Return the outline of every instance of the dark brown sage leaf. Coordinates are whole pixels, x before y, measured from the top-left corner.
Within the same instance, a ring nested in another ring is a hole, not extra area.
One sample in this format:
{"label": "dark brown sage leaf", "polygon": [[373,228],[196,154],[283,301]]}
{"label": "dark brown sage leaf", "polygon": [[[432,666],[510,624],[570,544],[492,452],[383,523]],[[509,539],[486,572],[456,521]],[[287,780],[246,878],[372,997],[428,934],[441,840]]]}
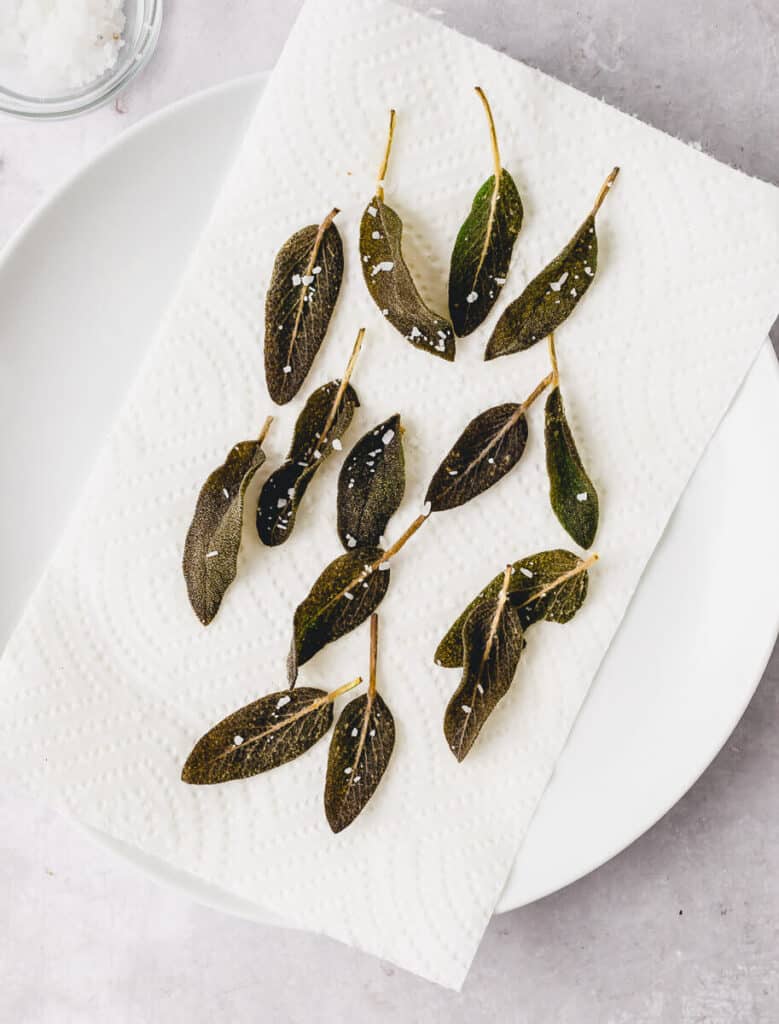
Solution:
{"label": "dark brown sage leaf", "polygon": [[508,578],[495,598],[484,598],[472,609],[463,626],[464,661],[461,682],[448,704],[444,718],[444,732],[450,748],[458,761],[462,761],[468,753],[487,719],[511,685],[524,646],[523,631],[518,613],[507,599]]}
{"label": "dark brown sage leaf", "polygon": [[589,287],[597,269],[598,247],[595,225],[595,216],[618,173],[618,168],[614,168],[604,184],[592,210],[574,236],[559,255],[530,282],[520,296],[508,306],[501,316],[487,345],[485,359],[489,360],[526,349],[547,337],[569,316]]}
{"label": "dark brown sage leaf", "polygon": [[294,527],[297,512],[304,494],[321,463],[336,449],[340,448],[340,439],[348,428],[359,400],[348,380],[362,341],[362,329],[356,341],[344,379],[330,382],[315,390],[307,401],[296,422],[291,446],[285,461],[266,481],[259,496],[256,520],[257,530],[261,540],[268,546],[276,546],[288,539]]}
{"label": "dark brown sage leaf", "polygon": [[342,241],[333,220],[339,211],[334,208],[320,225],[310,225],[295,233],[283,246],[276,257],[265,305],[265,367],[266,381],[271,398],[278,404],[285,404],[298,392],[324,339],[339,294],[344,268]]}
{"label": "dark brown sage leaf", "polygon": [[566,417],[560,389],[556,385],[548,395],[545,408],[545,436],[547,469],[550,482],[550,499],[552,507],[562,526],[581,547],[587,549],[592,545],[597,530],[599,515],[599,504],[597,492],[584,468]]}
{"label": "dark brown sage leaf", "polygon": [[255,473],[266,462],[262,445],[271,421],[269,417],[258,440],[240,442],[231,449],[224,463],[211,473],[199,493],[193,518],[186,537],[182,566],[191,605],[201,622],[207,626],[216,615],[226,591],[235,578],[242,531],[245,492]]}
{"label": "dark brown sage leaf", "polygon": [[375,791],[387,767],[395,743],[395,728],[393,716],[381,696],[377,692],[372,696],[362,695],[346,705],[336,725],[330,745],[324,802],[327,819],[333,832],[340,832],[356,818]]}
{"label": "dark brown sage leaf", "polygon": [[387,320],[414,346],[451,362],[455,356],[455,341],[452,327],[445,318],[435,313],[423,302],[402,255],[402,221],[395,211],[385,204],[383,182],[388,163],[394,129],[395,112],[391,110],[388,142],[380,171],[376,195],[369,202],[361,220],[359,248],[364,279],[372,298]]}
{"label": "dark brown sage leaf", "polygon": [[523,210],[519,194],[511,175],[502,168],[493,118],[486,96],[480,88],[475,88],[484,105],[488,120],[493,154],[494,172],[476,193],[471,209],[458,234],[451,258],[449,281],[449,313],[457,336],[467,336],[483,322],[497,299],[507,277],[514,244],[522,224]]}
{"label": "dark brown sage leaf", "polygon": [[326,645],[351,631],[367,619],[383,599],[389,583],[390,573],[388,563],[382,561],[383,552],[381,548],[367,546],[354,549],[336,559],[327,566],[315,582],[308,595],[295,610],[292,641],[288,658],[288,677],[290,686],[294,685],[300,666],[304,664]]}
{"label": "dark brown sage leaf", "polygon": [[421,298],[403,257],[401,245],[402,223],[398,215],[378,197],[374,195],[363,214],[360,229],[360,251],[362,268],[365,281],[372,298],[387,320],[414,346],[449,361],[455,359],[455,341],[452,328],[446,319],[430,310]]}
{"label": "dark brown sage leaf", "polygon": [[197,743],[187,759],[182,772],[182,781],[192,784],[213,784],[250,777],[288,762],[304,753],[328,731],[333,719],[333,702],[336,697],[357,685],[362,680],[356,679],[332,692],[309,687],[272,693],[231,714],[207,732]]}
{"label": "dark brown sage leaf", "polygon": [[374,613],[371,618],[370,641],[370,668],[368,692],[346,705],[337,723],[330,745],[324,800],[326,816],[333,832],[341,832],[358,816],[375,791],[388,765],[395,743],[395,728],[393,716],[376,689],[376,675],[378,636],[378,616]]}
{"label": "dark brown sage leaf", "polygon": [[339,475],[337,506],[337,529],[343,546],[348,550],[360,546],[378,544],[390,519],[401,503],[405,488],[405,468],[399,414],[395,414],[366,434],[356,444],[344,462]]}
{"label": "dark brown sage leaf", "polygon": [[[588,567],[594,559],[585,562],[576,555],[563,549],[554,549],[533,554],[513,563],[508,590],[509,601],[518,613],[521,625],[525,629],[542,619],[562,623],[570,621],[584,602],[588,587]],[[471,611],[484,599],[494,599],[499,593],[504,581],[504,573],[498,573],[468,605],[443,637],[435,653],[435,663],[448,668],[460,667],[463,663],[463,650],[462,633],[464,624]]]}
{"label": "dark brown sage leaf", "polygon": [[454,508],[463,504],[495,484],[513,468],[522,456],[527,442],[528,429],[524,404],[507,403],[487,410],[473,419],[466,428],[434,474],[427,491],[426,500],[430,502],[431,511],[439,511]]}

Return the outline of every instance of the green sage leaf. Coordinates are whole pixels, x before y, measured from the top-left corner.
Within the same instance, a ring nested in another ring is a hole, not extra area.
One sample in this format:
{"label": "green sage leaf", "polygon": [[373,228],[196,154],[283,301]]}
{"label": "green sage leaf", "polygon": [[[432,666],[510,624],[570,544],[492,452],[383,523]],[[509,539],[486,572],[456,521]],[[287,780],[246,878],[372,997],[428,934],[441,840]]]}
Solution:
{"label": "green sage leaf", "polygon": [[560,390],[556,385],[548,395],[545,408],[545,435],[547,468],[550,484],[550,501],[553,509],[562,526],[582,548],[587,549],[592,545],[597,530],[599,517],[599,504],[597,492],[583,465],[567,420]]}
{"label": "green sage leaf", "polygon": [[378,544],[389,520],[401,503],[405,488],[405,467],[399,414],[395,414],[364,435],[356,444],[344,462],[339,475],[337,506],[337,529],[343,546],[348,550],[361,546]]}
{"label": "green sage leaf", "polygon": [[465,758],[489,716],[512,683],[524,645],[523,632],[518,613],[501,591],[497,597],[482,599],[469,613],[462,630],[464,650],[463,672],[461,680],[447,707],[444,718],[444,733],[451,750],[459,762]]}
{"label": "green sage leaf", "polygon": [[338,446],[352,419],[355,408],[359,406],[359,400],[352,386],[348,385],[338,401],[341,382],[333,381],[313,391],[296,421],[291,446],[285,462],[267,479],[260,493],[256,515],[257,532],[265,545],[274,546],[284,543],[292,533],[301,500],[320,465]]}
{"label": "green sage leaf", "polygon": [[395,726],[392,714],[380,695],[376,692],[360,696],[346,705],[335,727],[330,746],[324,798],[325,812],[332,831],[338,833],[347,827],[360,813],[376,790],[388,765],[395,743]]}
{"label": "green sage leaf", "polygon": [[250,777],[288,762],[304,753],[327,732],[333,722],[333,704],[327,692],[318,688],[302,687],[270,694],[229,715],[205,734],[197,743],[187,759],[182,772],[182,781],[192,784],[213,784]]}
{"label": "green sage leaf", "polygon": [[235,578],[242,531],[245,492],[255,473],[263,464],[266,458],[262,446],[266,430],[271,423],[268,419],[260,439],[239,442],[230,451],[224,463],[211,473],[199,493],[193,518],[186,537],[182,566],[191,605],[203,625],[208,625],[216,615],[226,591]]}
{"label": "green sage leaf", "polygon": [[489,104],[482,90],[478,86],[476,90],[484,105],[488,120],[493,153],[494,172],[476,193],[471,209],[458,234],[451,258],[449,281],[449,313],[457,336],[467,336],[483,322],[497,299],[507,277],[514,244],[522,224],[523,210],[519,193],[511,176],[501,165],[494,123]]}
{"label": "green sage leaf", "polygon": [[432,511],[441,511],[459,506],[491,487],[510,471],[522,456],[527,442],[528,428],[524,404],[507,403],[487,410],[473,419],[468,425],[434,474],[426,495]]}
{"label": "green sage leaf", "polygon": [[593,209],[562,252],[531,281],[519,297],[508,306],[501,316],[487,345],[485,359],[489,360],[529,348],[548,336],[570,315],[588,289],[596,273],[598,262],[598,245],[595,224],[595,216],[618,171],[616,167],[604,185]]}
{"label": "green sage leaf", "polygon": [[387,320],[414,346],[449,361],[455,359],[455,341],[452,327],[445,318],[435,313],[423,302],[403,257],[401,243],[403,227],[400,217],[376,195],[369,203],[362,217],[360,228],[360,252],[363,275],[371,297]]}
{"label": "green sage leaf", "polygon": [[[561,549],[554,549],[533,554],[513,563],[508,590],[508,600],[517,611],[523,630],[543,619],[559,623],[569,622],[584,602],[588,588],[588,571],[583,560],[571,552]],[[500,592],[504,579],[504,573],[499,573],[479,593],[456,619],[439,644],[435,654],[435,664],[449,668],[461,667],[463,663],[463,627],[468,616],[481,601],[495,598]]]}
{"label": "green sage leaf", "polygon": [[499,296],[508,275],[513,246],[521,226],[523,213],[520,196],[511,175],[503,168],[497,189],[494,175],[490,176],[477,192],[470,212],[459,231],[452,254],[449,281],[449,311],[455,333],[462,337],[472,333],[486,318]]}
{"label": "green sage leaf", "polygon": [[381,561],[383,553],[382,548],[367,546],[353,549],[330,563],[314,583],[308,595],[295,611],[293,626],[293,636],[288,659],[288,677],[291,687],[295,683],[299,667],[307,662],[327,644],[347,634],[368,618],[383,599],[389,584],[390,573],[388,563]]}
{"label": "green sage leaf", "polygon": [[334,208],[320,225],[310,225],[295,233],[283,246],[276,257],[265,305],[265,370],[267,386],[272,399],[278,404],[285,404],[297,393],[309,371],[325,336],[340,290],[344,266],[342,241],[333,219],[339,211]]}

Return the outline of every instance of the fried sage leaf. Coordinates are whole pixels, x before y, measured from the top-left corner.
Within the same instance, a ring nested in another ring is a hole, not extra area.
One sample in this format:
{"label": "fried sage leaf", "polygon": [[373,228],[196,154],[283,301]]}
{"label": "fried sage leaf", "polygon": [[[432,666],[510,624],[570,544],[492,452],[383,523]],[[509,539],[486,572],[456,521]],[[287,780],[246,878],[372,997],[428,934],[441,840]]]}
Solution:
{"label": "fried sage leaf", "polygon": [[377,788],[390,760],[395,740],[395,728],[393,716],[381,696],[377,692],[372,696],[362,695],[346,705],[335,727],[330,747],[324,800],[327,819],[333,832],[340,832],[357,817]]}
{"label": "fried sage leaf", "polygon": [[615,168],[605,182],[591,212],[561,253],[530,282],[520,296],[509,305],[501,316],[487,345],[485,359],[489,360],[529,348],[548,336],[569,316],[589,287],[597,269],[598,247],[595,225],[595,217],[619,170]]}
{"label": "fried sage leaf", "polygon": [[430,310],[421,297],[405,262],[401,249],[402,223],[398,215],[378,197],[374,195],[363,214],[360,229],[360,251],[362,268],[365,281],[372,298],[387,320],[414,346],[449,361],[455,359],[455,341],[452,327],[446,319]]}
{"label": "fried sage leaf", "polygon": [[[554,549],[530,555],[513,563],[508,590],[509,601],[517,611],[523,630],[543,619],[559,623],[569,622],[584,602],[588,588],[588,569],[595,559],[584,561],[571,552],[561,549]],[[435,653],[435,664],[449,668],[461,667],[463,663],[463,627],[470,613],[483,599],[494,599],[499,593],[504,581],[504,573],[499,573],[468,605],[443,637]]]}
{"label": "fried sage leaf", "polygon": [[528,433],[525,404],[507,403],[487,410],[473,419],[468,425],[436,471],[427,490],[426,498],[433,512],[457,507],[486,490],[507,474],[520,459],[525,449]]}
{"label": "fried sage leaf", "polygon": [[266,381],[271,398],[278,404],[285,404],[297,393],[308,373],[325,336],[340,291],[344,265],[342,240],[333,220],[339,211],[334,208],[320,225],[310,225],[295,233],[283,246],[276,257],[265,305],[265,367]]}
{"label": "fried sage leaf", "polygon": [[387,768],[395,743],[395,728],[393,716],[376,689],[376,676],[378,633],[378,615],[371,615],[369,692],[346,705],[336,725],[330,746],[324,800],[326,816],[333,832],[341,832],[358,816],[376,790]]}
{"label": "fried sage leaf", "polygon": [[191,605],[203,625],[208,625],[216,615],[226,591],[235,578],[242,531],[245,492],[255,473],[263,464],[266,458],[262,446],[271,419],[269,417],[258,440],[240,442],[231,449],[224,463],[211,473],[199,493],[193,518],[186,537],[182,566]]}
{"label": "fried sage leaf", "polygon": [[347,634],[367,619],[383,599],[389,584],[390,572],[387,563],[381,561],[384,554],[382,548],[368,546],[356,548],[337,558],[327,566],[315,582],[308,595],[294,612],[293,635],[287,663],[289,684],[294,685],[300,666],[304,664],[327,644]]}
{"label": "fried sage leaf", "polygon": [[389,520],[401,503],[405,488],[405,467],[399,414],[395,414],[364,435],[356,444],[344,462],[339,475],[337,505],[337,529],[343,546],[348,550],[360,546],[378,544]]}
{"label": "fried sage leaf", "polygon": [[385,204],[383,182],[388,163],[394,130],[395,112],[391,111],[387,145],[378,178],[377,192],[368,204],[361,220],[359,246],[363,275],[371,297],[388,321],[414,346],[449,361],[455,359],[455,341],[452,327],[445,318],[435,313],[424,303],[412,278],[402,254],[402,221],[395,211]]}
{"label": "fried sage leaf", "polygon": [[444,733],[450,748],[458,761],[462,761],[468,753],[487,719],[512,683],[524,645],[523,631],[518,613],[507,599],[507,580],[496,597],[483,599],[472,609],[463,626],[464,663],[461,681],[447,707],[444,718]]}
{"label": "fried sage leaf", "polygon": [[476,193],[471,209],[458,234],[452,254],[449,279],[449,313],[457,336],[466,336],[476,329],[487,316],[498,297],[507,277],[513,248],[522,224],[523,209],[518,190],[510,174],[502,168],[493,118],[486,96],[480,88],[475,88],[484,105],[488,120],[493,156],[494,172]]}
{"label": "fried sage leaf", "polygon": [[564,406],[559,386],[555,386],[548,395],[545,408],[545,437],[547,470],[550,483],[550,501],[553,509],[562,526],[582,548],[587,549],[592,545],[597,530],[599,515],[599,505],[597,492],[583,465],[565,414]]}
{"label": "fried sage leaf", "polygon": [[357,685],[362,680],[356,679],[331,692],[309,687],[269,694],[231,714],[207,732],[196,744],[183,767],[182,781],[192,784],[213,784],[250,777],[288,762],[304,753],[328,731],[333,719],[333,702],[336,697]]}
{"label": "fried sage leaf", "polygon": [[348,382],[363,336],[362,329],[356,341],[344,379],[333,381],[315,390],[307,401],[296,422],[291,446],[285,461],[266,481],[260,493],[256,518],[257,530],[261,540],[268,546],[276,546],[288,539],[294,527],[297,512],[303,496],[318,468],[331,452],[340,445],[340,440],[351,422],[355,408],[360,404],[356,393]]}

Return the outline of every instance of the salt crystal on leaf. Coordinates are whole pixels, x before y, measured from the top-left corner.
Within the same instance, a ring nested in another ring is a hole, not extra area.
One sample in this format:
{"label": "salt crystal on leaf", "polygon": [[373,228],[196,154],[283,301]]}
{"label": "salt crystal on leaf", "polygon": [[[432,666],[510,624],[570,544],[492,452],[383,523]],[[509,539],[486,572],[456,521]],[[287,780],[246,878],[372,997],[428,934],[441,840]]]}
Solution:
{"label": "salt crystal on leaf", "polygon": [[394,261],[382,261],[372,267],[371,276],[376,276],[380,272],[389,272],[393,270],[394,266]]}
{"label": "salt crystal on leaf", "polygon": [[551,282],[549,287],[555,292],[559,292],[570,274],[566,270],[556,282]]}

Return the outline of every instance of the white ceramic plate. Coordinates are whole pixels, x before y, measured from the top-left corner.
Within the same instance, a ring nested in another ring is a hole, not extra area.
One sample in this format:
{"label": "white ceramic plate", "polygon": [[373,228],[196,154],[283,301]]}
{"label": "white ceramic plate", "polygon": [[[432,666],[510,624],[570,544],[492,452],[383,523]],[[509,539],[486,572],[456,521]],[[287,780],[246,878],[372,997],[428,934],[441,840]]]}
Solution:
{"label": "white ceramic plate", "polygon": [[[558,889],[611,858],[651,826],[682,796],[717,753],[744,710],[761,677],[779,626],[779,536],[775,524],[779,479],[767,456],[779,449],[779,370],[769,342],[709,447],[656,552],[575,727],[500,900],[499,911],[517,907]],[[79,492],[107,428],[174,289],[263,85],[261,75],[205,92],[168,109],[130,131],[61,190],[26,224],[0,258],[0,469],[4,498],[0,510],[0,555],[4,574],[0,594],[0,644],[5,642]],[[146,871],[210,905],[259,920],[273,920],[263,909],[223,892],[97,832],[115,850]]]}

